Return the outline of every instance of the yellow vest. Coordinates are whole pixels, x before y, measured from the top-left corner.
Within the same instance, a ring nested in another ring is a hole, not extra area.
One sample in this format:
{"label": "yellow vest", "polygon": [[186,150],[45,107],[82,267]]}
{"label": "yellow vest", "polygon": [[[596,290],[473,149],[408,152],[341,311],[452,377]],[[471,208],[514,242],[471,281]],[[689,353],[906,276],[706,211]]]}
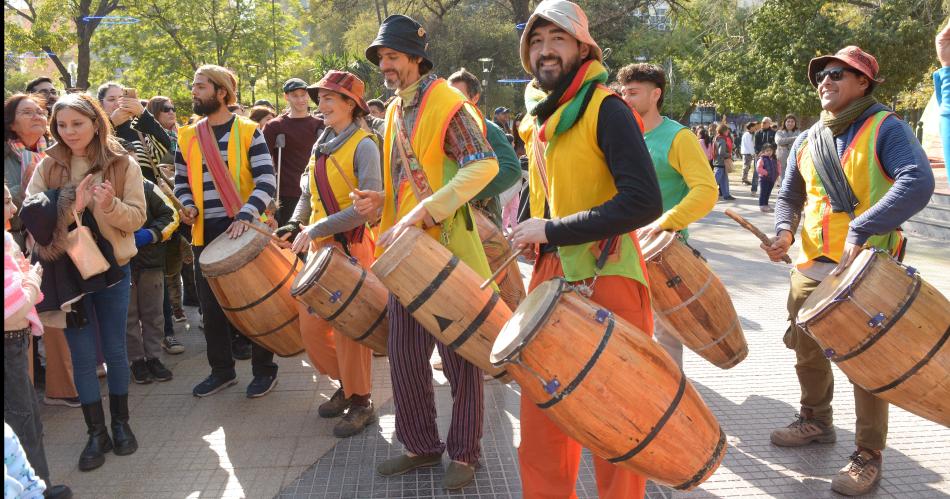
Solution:
{"label": "yellow vest", "polygon": [[[326,159],[327,178],[337,203],[341,211],[352,205],[352,201],[349,197],[349,185],[358,186],[358,181],[355,171],[355,155],[358,144],[365,138],[372,135],[358,127],[353,135],[339,148]],[[313,154],[311,158],[309,169],[309,185],[311,197],[311,215],[308,223],[312,224],[328,216],[319,195],[316,182],[315,169],[317,155]],[[330,159],[335,159],[343,172],[343,176]],[[327,236],[316,241],[332,238]]]}
{"label": "yellow vest", "polygon": [[[613,93],[598,85],[584,113],[570,129],[554,137],[548,144],[544,153],[548,183],[547,187],[550,216],[556,220],[600,205],[614,197],[617,193],[613,177],[607,165],[605,157],[597,142],[597,126],[599,111],[604,100]],[[610,257],[599,274],[625,276],[647,285],[641,254],[635,236],[624,235],[619,238],[620,248],[619,258]],[[529,193],[531,217],[544,218],[545,191],[541,176],[534,154],[535,140],[533,128],[537,119],[525,119],[519,132],[524,140],[529,163]],[[569,281],[578,281],[594,277],[596,258],[592,247],[598,243],[593,242],[583,244],[558,247],[565,278]],[[549,120],[553,119],[566,108],[562,105]]]}
{"label": "yellow vest", "polygon": [[[413,130],[407,132],[411,146],[425,173],[434,193],[453,178],[458,170],[458,164],[444,153],[443,147],[446,132],[453,116],[458,112],[468,112],[479,125],[483,134],[485,133],[481,115],[460,92],[451,87],[443,78],[429,85],[422,97]],[[467,229],[468,205],[463,205],[455,214],[438,225],[427,230],[428,235],[439,241],[480,275],[486,278],[492,274],[474,223],[471,230]],[[398,193],[393,192],[392,163],[395,146],[395,133],[394,124],[396,107],[402,104],[398,96],[387,110],[386,125],[383,152],[383,181],[385,192],[384,207],[379,229],[380,234],[386,231],[418,205],[418,201],[407,181],[400,184]],[[377,258],[385,248],[377,247]],[[397,212],[396,207],[397,194],[399,200]]]}
{"label": "yellow vest", "polygon": [[[801,236],[802,249],[795,263],[801,265],[823,256],[835,261],[839,260],[843,251],[851,219],[847,213],[833,213],[828,196],[817,173],[811,154],[809,143],[806,138],[798,150],[798,168],[805,182],[806,194],[806,203],[803,210]],[[861,215],[882,198],[893,183],[884,171],[878,160],[876,145],[881,124],[891,113],[887,111],[880,111],[866,120],[844,152],[841,161],[845,176],[859,202],[854,211],[855,216]],[[899,231],[895,230],[885,234],[872,236],[865,244],[893,252],[899,248],[902,237]]]}
{"label": "yellow vest", "polygon": [[[255,188],[248,155],[254,133],[257,129],[257,124],[253,121],[240,116],[235,116],[229,138],[227,154],[227,166],[233,178],[242,202],[246,202]],[[204,246],[203,207],[203,164],[201,148],[198,142],[195,125],[190,125],[181,129],[178,136],[178,145],[187,166],[188,180],[194,202],[198,210],[198,215],[192,229],[192,245],[197,246]]]}

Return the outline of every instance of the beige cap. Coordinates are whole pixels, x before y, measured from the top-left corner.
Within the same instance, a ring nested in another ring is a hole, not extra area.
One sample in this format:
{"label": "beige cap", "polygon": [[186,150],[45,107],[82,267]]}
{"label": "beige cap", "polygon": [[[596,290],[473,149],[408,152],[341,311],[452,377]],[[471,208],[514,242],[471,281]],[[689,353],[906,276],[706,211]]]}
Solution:
{"label": "beige cap", "polygon": [[538,5],[526,24],[520,42],[520,56],[523,67],[527,73],[532,73],[530,62],[528,40],[534,25],[538,18],[543,18],[555,24],[570,34],[579,41],[590,46],[594,58],[602,63],[602,51],[589,33],[589,24],[586,14],[577,4],[566,0],[544,0]]}

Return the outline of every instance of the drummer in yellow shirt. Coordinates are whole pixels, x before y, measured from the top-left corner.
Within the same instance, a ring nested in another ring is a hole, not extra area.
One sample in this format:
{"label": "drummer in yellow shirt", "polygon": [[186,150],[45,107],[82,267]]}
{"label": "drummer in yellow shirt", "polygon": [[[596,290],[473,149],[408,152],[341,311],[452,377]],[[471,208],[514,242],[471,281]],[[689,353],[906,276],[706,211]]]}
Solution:
{"label": "drummer in yellow shirt", "polygon": [[[705,153],[688,128],[660,114],[666,86],[665,70],[657,65],[641,63],[628,65],[620,69],[617,76],[623,99],[640,114],[644,125],[644,138],[654,164],[662,196],[664,213],[655,221],[639,230],[641,240],[661,230],[678,231],[684,239],[688,238],[687,226],[707,215],[715,206],[718,196],[718,188]],[[662,321],[655,321],[654,337],[682,368],[683,344],[669,332]]]}

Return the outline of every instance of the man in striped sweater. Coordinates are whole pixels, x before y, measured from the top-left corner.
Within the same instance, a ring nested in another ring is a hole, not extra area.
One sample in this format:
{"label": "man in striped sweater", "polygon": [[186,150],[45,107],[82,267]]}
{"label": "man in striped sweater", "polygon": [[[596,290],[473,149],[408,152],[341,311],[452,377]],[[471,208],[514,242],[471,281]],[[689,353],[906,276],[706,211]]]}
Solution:
{"label": "man in striped sweater", "polygon": [[[222,161],[229,171],[228,178],[253,179],[240,182],[238,195],[243,205],[230,217],[198,143],[196,129],[202,121],[180,130],[175,163],[175,195],[186,208],[182,213],[182,222],[191,225],[196,268],[195,275],[203,317],[208,359],[213,373],[194,388],[193,395],[200,397],[209,396],[237,382],[231,348],[231,337],[236,331],[229,323],[207,282],[197,267],[204,246],[223,233],[235,239],[248,230],[240,221],[252,221],[260,217],[276,192],[276,181],[272,159],[263,136],[254,122],[228,111],[228,107],[236,102],[236,78],[230,70],[219,66],[207,65],[197,68],[192,85],[193,106],[196,114],[205,117],[217,142]],[[278,367],[273,361],[273,353],[254,343],[252,351],[253,380],[247,388],[247,397],[252,398],[264,396],[276,385]],[[231,141],[238,141],[230,148]]]}

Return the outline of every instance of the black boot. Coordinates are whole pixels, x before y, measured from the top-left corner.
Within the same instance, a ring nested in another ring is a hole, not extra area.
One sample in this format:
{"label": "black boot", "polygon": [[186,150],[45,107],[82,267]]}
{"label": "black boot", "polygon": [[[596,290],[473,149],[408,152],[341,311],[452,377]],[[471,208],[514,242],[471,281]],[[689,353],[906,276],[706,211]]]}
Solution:
{"label": "black boot", "polygon": [[97,468],[103,465],[105,460],[104,453],[111,451],[113,448],[113,443],[106,429],[102,401],[100,400],[94,403],[82,405],[82,410],[87,427],[87,431],[89,438],[87,443],[81,454],[78,466],[81,471],[89,471]]}
{"label": "black boot", "polygon": [[128,395],[116,395],[110,394],[109,399],[110,403],[111,425],[113,440],[115,444],[114,453],[121,456],[129,455],[135,452],[138,448],[137,441],[129,425]]}

